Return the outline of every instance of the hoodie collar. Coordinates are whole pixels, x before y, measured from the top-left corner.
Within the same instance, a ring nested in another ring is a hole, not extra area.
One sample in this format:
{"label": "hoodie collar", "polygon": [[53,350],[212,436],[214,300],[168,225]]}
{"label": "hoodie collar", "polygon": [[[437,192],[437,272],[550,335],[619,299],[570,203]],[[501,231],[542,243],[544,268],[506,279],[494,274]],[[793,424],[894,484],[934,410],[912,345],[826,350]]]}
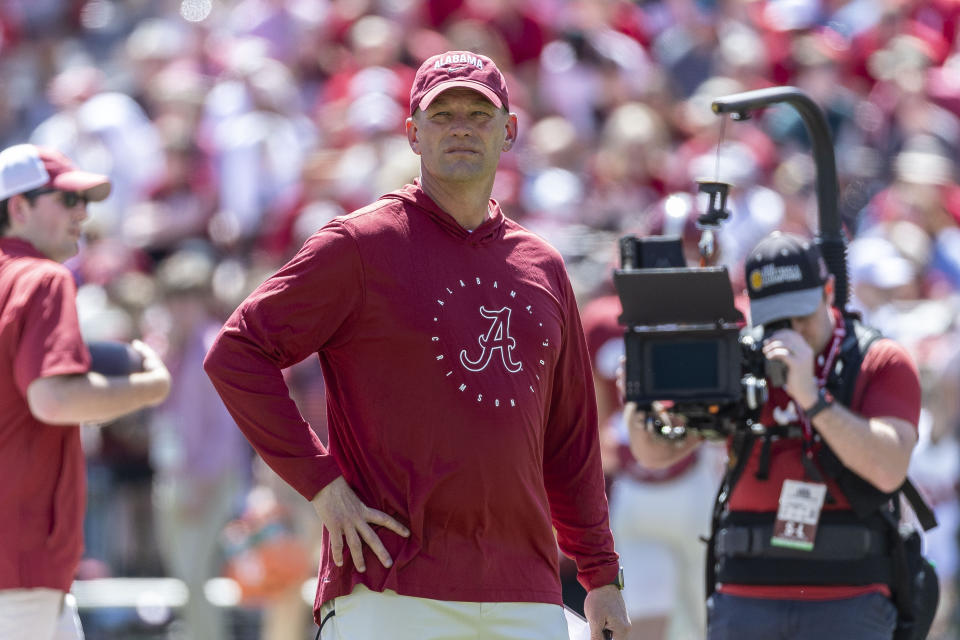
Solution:
{"label": "hoodie collar", "polygon": [[490,215],[482,224],[472,231],[467,230],[452,216],[435,203],[423,190],[418,180],[414,179],[413,184],[409,184],[398,190],[382,196],[381,199],[399,200],[426,214],[450,235],[461,239],[468,244],[478,246],[487,244],[503,236],[504,217],[498,203],[491,198],[489,208]]}

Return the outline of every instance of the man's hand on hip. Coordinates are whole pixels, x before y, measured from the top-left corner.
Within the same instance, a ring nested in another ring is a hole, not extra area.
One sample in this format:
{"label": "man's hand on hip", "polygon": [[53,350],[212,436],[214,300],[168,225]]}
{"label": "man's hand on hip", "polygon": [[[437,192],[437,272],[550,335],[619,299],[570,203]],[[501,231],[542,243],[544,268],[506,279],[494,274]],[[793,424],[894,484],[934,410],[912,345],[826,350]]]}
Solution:
{"label": "man's hand on hip", "polygon": [[605,629],[611,631],[613,640],[627,640],[630,629],[630,623],[620,589],[613,585],[608,585],[590,590],[587,594],[584,606],[584,612],[589,624],[591,640],[604,640],[603,632]]}
{"label": "man's hand on hip", "polygon": [[385,567],[392,566],[393,561],[382,542],[371,527],[370,523],[383,526],[404,537],[410,536],[408,529],[387,514],[366,506],[341,476],[326,486],[310,501],[323,525],[329,531],[332,556],[335,563],[338,567],[343,565],[343,555],[344,539],[350,551],[354,566],[361,572],[366,570],[362,548],[363,541],[367,544]]}

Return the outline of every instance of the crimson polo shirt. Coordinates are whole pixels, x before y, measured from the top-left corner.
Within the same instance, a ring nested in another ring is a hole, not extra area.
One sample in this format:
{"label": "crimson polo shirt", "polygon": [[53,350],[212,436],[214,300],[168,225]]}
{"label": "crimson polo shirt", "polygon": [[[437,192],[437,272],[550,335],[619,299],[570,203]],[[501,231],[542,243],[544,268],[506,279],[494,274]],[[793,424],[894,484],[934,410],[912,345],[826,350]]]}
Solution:
{"label": "crimson polo shirt", "polygon": [[[270,467],[308,499],[341,474],[366,505],[384,511],[410,528],[408,540],[375,526],[395,564],[386,570],[364,544],[366,573],[357,572],[347,552],[342,569],[333,565],[325,530],[315,614],[325,600],[349,593],[358,582],[378,591],[388,588],[404,595],[456,601],[561,602],[556,543],[577,561],[580,581],[589,588],[612,583],[617,572],[600,463],[594,390],[576,303],[560,255],[541,239],[506,218],[491,200],[492,216],[470,234],[416,186],[411,185],[351,214],[335,220],[310,237],[296,257],[259,287],[230,317],[207,356],[205,367],[241,429]],[[318,353],[327,386],[329,448],[325,448],[296,411],[279,370]]]}
{"label": "crimson polo shirt", "polygon": [[80,333],[75,303],[76,286],[68,269],[42,255],[28,242],[14,238],[0,238],[0,367],[0,466],[4,478],[0,485],[0,589],[45,587],[68,591],[83,550],[82,527],[85,504],[85,471],[78,426],[50,426],[35,419],[28,409],[25,392],[31,382],[41,377],[82,373],[89,370],[89,354]]}

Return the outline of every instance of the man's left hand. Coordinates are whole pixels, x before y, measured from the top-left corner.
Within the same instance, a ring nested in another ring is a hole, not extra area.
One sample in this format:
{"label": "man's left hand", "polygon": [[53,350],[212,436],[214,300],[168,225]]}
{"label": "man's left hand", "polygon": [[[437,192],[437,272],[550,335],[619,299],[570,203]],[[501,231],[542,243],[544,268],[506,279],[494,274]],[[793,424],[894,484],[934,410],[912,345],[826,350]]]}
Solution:
{"label": "man's left hand", "polygon": [[613,640],[627,640],[631,625],[620,590],[615,585],[607,585],[590,590],[587,594],[584,606],[584,612],[589,624],[591,640],[604,640],[603,630],[611,631]]}
{"label": "man's left hand", "polygon": [[783,361],[788,367],[787,378],[784,389],[791,398],[802,408],[809,407],[817,401],[818,387],[814,374],[814,364],[815,354],[810,346],[799,333],[789,329],[784,329],[774,333],[765,343],[763,347],[764,354],[768,359]]}

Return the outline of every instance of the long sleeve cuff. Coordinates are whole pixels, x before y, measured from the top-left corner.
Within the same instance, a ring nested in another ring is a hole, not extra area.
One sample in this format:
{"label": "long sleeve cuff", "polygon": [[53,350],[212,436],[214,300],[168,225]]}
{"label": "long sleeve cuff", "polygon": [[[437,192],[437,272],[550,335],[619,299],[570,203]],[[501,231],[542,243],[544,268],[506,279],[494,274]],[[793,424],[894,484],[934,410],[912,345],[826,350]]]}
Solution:
{"label": "long sleeve cuff", "polygon": [[614,562],[594,567],[587,570],[578,572],[578,582],[583,586],[586,591],[616,583],[620,567],[618,559],[615,558]]}

